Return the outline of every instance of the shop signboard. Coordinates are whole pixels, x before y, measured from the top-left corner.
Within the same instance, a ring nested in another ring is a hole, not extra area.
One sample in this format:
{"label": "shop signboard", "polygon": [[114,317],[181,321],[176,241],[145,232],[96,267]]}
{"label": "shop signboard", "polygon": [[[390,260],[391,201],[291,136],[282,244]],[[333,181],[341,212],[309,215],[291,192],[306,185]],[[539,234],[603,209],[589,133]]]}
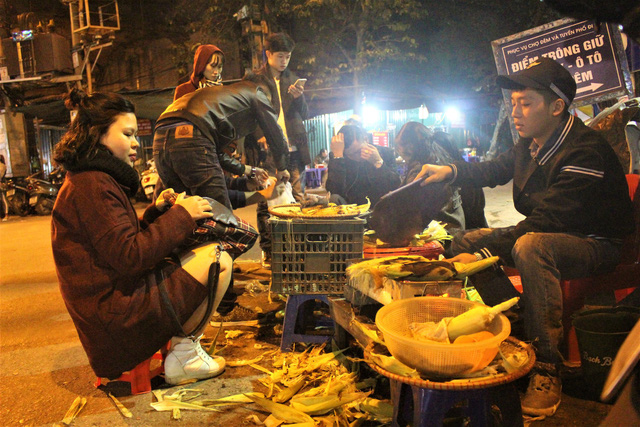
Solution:
{"label": "shop signboard", "polygon": [[548,57],[557,61],[570,71],[577,83],[577,91],[573,107],[620,97],[632,93],[631,78],[620,33],[615,25],[603,23],[599,24],[593,20],[577,22],[571,19],[563,19],[491,42],[497,68],[499,74],[513,74],[526,68],[540,57]]}
{"label": "shop signboard", "polygon": [[373,131],[372,134],[373,141],[373,145],[384,147],[389,147],[389,132],[387,131]]}
{"label": "shop signboard", "polygon": [[147,136],[152,135],[152,125],[150,120],[148,119],[139,119],[137,120],[138,130],[138,136]]}

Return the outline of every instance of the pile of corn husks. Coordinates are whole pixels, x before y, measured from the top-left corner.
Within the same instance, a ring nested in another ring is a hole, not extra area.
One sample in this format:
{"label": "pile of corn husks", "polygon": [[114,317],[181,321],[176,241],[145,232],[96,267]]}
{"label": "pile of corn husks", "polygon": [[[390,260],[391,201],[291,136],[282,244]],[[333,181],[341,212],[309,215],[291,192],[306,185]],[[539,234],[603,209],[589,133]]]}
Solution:
{"label": "pile of corn husks", "polygon": [[[391,421],[394,407],[388,402],[369,397],[376,381],[371,378],[357,383],[357,372],[351,371],[347,366],[358,366],[343,355],[344,350],[324,352],[325,345],[307,348],[303,353],[273,351],[255,359],[240,361],[227,361],[227,367],[248,366],[267,374],[258,380],[264,387],[264,392],[252,392],[215,399],[203,399],[201,389],[180,389],[169,395],[163,390],[153,391],[158,401],[150,404],[157,411],[171,411],[173,419],[180,419],[180,410],[193,410],[220,411],[224,406],[254,404],[261,410],[271,414],[262,420],[256,414],[248,417],[249,422],[270,427],[291,425],[302,426],[356,426],[367,420],[372,420],[387,423]],[[271,360],[271,367],[267,368],[256,363]]]}

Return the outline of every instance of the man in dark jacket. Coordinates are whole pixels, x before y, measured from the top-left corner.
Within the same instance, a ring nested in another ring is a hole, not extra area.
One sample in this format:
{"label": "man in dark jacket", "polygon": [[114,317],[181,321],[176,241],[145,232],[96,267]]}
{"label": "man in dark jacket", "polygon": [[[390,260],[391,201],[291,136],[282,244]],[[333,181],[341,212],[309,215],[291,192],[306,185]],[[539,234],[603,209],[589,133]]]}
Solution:
{"label": "man in dark jacket", "polygon": [[[526,69],[518,73],[497,78],[502,88],[511,90],[512,117],[520,138],[515,146],[492,161],[477,163],[456,162],[447,166],[425,165],[417,179],[425,179],[425,183],[450,181],[458,185],[494,186],[503,185],[513,179],[514,206],[526,218],[513,227],[474,230],[455,236],[451,246],[455,261],[470,262],[497,254],[506,265],[515,266],[520,272],[523,286],[522,303],[526,338],[534,342],[537,359],[522,406],[524,414],[536,416],[552,416],[560,403],[561,384],[556,365],[561,361],[558,349],[562,336],[562,293],[559,280],[583,277],[614,268],[619,260],[622,239],[633,230],[632,207],[623,170],[613,150],[599,134],[567,112],[576,92],[576,84],[571,74],[555,61],[544,57],[537,59]],[[508,298],[512,295],[495,295],[496,288],[479,290],[484,301]],[[481,282],[473,280],[477,288]]]}
{"label": "man in dark jacket", "polygon": [[[279,174],[286,174],[288,155],[286,140],[277,122],[277,116],[264,89],[256,83],[243,81],[227,86],[206,87],[183,96],[170,105],[159,118],[156,125],[153,148],[154,158],[160,176],[166,188],[172,188],[176,191],[214,199],[232,209],[219,156],[228,144],[256,130],[258,124],[263,131],[274,157],[275,164]],[[230,164],[224,167],[227,170],[238,170],[237,174],[242,174],[246,167],[232,157],[226,156]]]}
{"label": "man in dark jacket", "polygon": [[[245,79],[265,85],[269,90],[273,107],[278,117],[278,121],[287,139],[289,152],[289,170],[294,191],[300,192],[300,174],[305,170],[305,166],[311,163],[311,159],[308,146],[308,139],[303,120],[307,119],[308,109],[304,94],[304,83],[294,84],[299,78],[287,68],[296,43],[285,33],[273,33],[266,39],[265,46],[267,61],[261,68],[246,76]],[[259,129],[253,136],[258,140],[265,136],[263,132]]]}
{"label": "man in dark jacket", "polygon": [[[304,94],[304,83],[295,84],[299,79],[288,67],[295,44],[291,37],[284,33],[273,33],[265,41],[265,46],[267,61],[261,68],[247,75],[245,79],[265,85],[269,89],[273,107],[278,115],[278,122],[283,130],[288,143],[289,157],[288,169],[290,173],[293,195],[298,201],[301,197],[302,191],[301,179],[306,165],[311,163],[311,159],[308,146],[308,139],[303,120],[307,119],[308,109]],[[260,245],[263,251],[263,264],[269,267],[271,256],[271,238],[267,223],[269,217],[267,203],[260,203],[257,212],[260,235]],[[264,136],[263,130],[259,129],[252,135],[248,136],[245,140],[245,150],[255,152],[248,157],[259,158],[260,145]]]}
{"label": "man in dark jacket", "polygon": [[[222,168],[240,175],[245,171],[245,166],[232,157],[222,155],[225,147],[233,141],[239,139],[256,130],[258,124],[263,131],[274,158],[278,176],[288,176],[287,165],[288,155],[286,142],[267,93],[263,87],[253,82],[243,81],[227,86],[205,87],[182,96],[171,104],[159,118],[156,125],[153,148],[154,158],[158,172],[166,188],[173,188],[176,192],[209,197],[233,209]],[[228,320],[245,317],[237,303],[232,281],[218,308],[219,313],[227,316]],[[226,160],[228,164],[220,165]]]}

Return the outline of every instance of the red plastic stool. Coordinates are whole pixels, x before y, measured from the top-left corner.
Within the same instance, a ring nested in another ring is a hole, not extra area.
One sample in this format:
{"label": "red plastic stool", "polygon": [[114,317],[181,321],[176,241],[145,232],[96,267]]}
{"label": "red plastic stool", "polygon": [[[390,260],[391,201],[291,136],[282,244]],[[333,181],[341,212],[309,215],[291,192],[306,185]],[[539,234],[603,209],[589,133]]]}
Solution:
{"label": "red plastic stool", "polygon": [[[130,387],[130,395],[134,395],[147,393],[152,391],[151,380],[164,372],[164,356],[170,347],[170,341],[150,358],[142,362],[130,371],[125,372],[118,378],[114,380],[108,380],[103,385],[103,378],[98,377],[94,385],[97,388],[103,387],[108,388],[108,385],[118,382],[123,383],[129,383]],[[159,363],[154,363],[154,367],[151,366],[153,361],[159,361]]]}

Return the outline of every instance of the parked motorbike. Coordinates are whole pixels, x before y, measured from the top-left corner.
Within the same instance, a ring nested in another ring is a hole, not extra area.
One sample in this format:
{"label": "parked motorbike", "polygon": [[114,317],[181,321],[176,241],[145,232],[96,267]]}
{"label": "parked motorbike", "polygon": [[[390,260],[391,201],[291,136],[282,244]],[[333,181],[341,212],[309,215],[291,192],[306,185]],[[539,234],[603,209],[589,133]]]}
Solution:
{"label": "parked motorbike", "polygon": [[49,175],[48,179],[51,183],[59,188],[61,187],[64,181],[66,174],[66,170],[61,166],[59,166],[54,169],[53,169]]}
{"label": "parked motorbike", "polygon": [[141,188],[145,195],[147,200],[152,201],[155,189],[158,182],[159,176],[155,166],[155,163],[152,159],[147,162],[147,169],[141,173]]}
{"label": "parked motorbike", "polygon": [[36,214],[43,215],[47,215],[51,213],[60,187],[46,180],[37,178],[36,179],[35,174],[27,177],[27,188],[29,191],[29,206]]}
{"label": "parked motorbike", "polygon": [[26,182],[22,180],[8,179],[6,183],[6,195],[10,213],[21,216],[25,216],[29,214],[31,210],[29,203],[29,191]]}
{"label": "parked motorbike", "polygon": [[4,179],[0,179],[0,219],[6,220],[8,213],[9,205],[6,197],[6,193],[8,188],[7,184]]}
{"label": "parked motorbike", "polygon": [[41,215],[47,215],[51,213],[59,190],[59,186],[43,179],[35,178],[40,173],[36,173],[25,178],[24,181],[20,180],[9,180],[7,187],[7,198],[10,209],[13,213],[21,216],[25,216],[31,213],[35,213]]}

